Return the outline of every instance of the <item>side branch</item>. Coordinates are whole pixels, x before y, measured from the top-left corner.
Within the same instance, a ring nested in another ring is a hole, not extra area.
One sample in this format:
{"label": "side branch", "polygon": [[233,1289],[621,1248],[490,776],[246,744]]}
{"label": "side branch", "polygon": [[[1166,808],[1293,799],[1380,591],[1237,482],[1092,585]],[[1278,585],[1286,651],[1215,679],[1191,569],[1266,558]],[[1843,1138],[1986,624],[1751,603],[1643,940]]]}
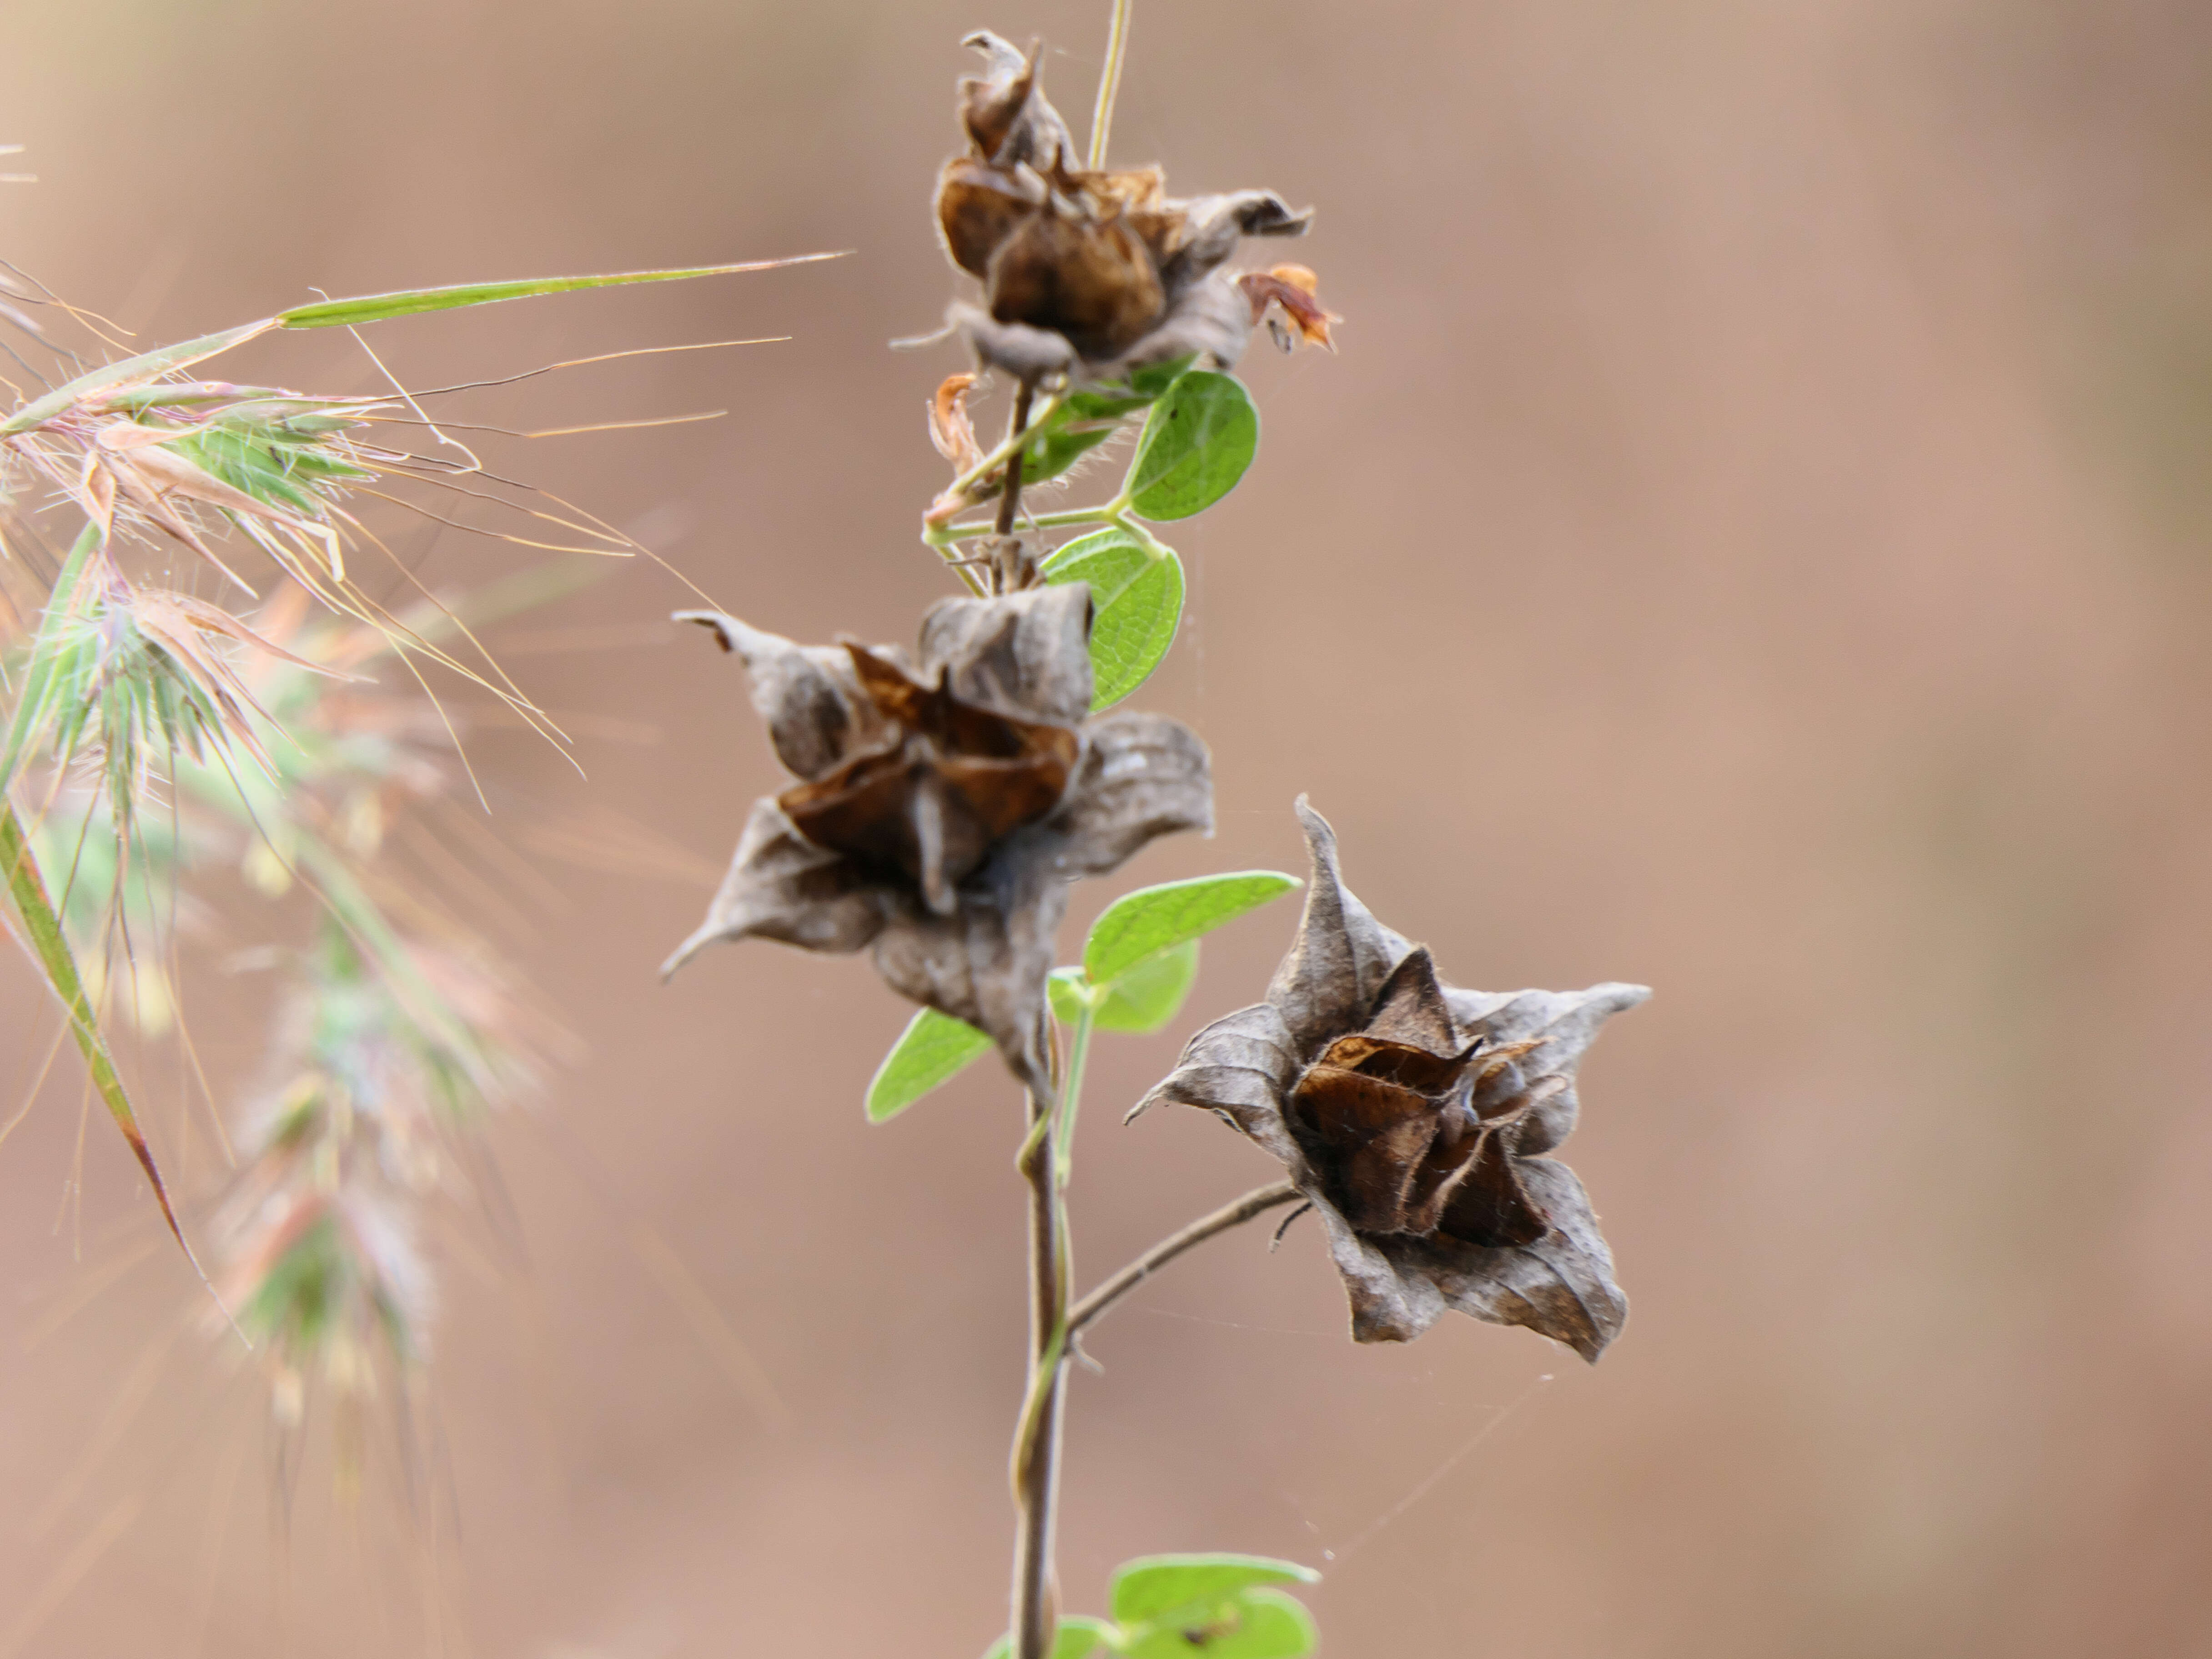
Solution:
{"label": "side branch", "polygon": [[1273,1208],[1299,1199],[1299,1190],[1287,1180],[1257,1188],[1162,1241],[1078,1302],[1066,1316],[1069,1335],[1079,1333],[1143,1283],[1155,1271],[1191,1249]]}

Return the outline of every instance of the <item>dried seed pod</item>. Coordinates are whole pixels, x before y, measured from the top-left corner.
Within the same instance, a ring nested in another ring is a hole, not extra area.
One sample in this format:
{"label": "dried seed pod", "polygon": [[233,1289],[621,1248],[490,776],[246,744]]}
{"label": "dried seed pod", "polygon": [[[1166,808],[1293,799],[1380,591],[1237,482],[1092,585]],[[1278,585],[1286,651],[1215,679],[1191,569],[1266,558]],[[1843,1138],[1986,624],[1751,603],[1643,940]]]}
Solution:
{"label": "dried seed pod", "polygon": [[714,940],[763,937],[838,955],[872,946],[878,971],[899,994],[987,1030],[1026,1084],[1044,1088],[1043,989],[1070,880],[1113,870],[1158,834],[1212,826],[1209,757],[1197,736],[1173,720],[1132,713],[1091,719],[1090,594],[1077,583],[986,600],[948,599],[928,612],[914,661],[893,647],[802,647],[716,612],[686,612],[745,661],[774,747],[799,782],[755,806],[728,874],[702,925],[668,962],[670,972]]}
{"label": "dried seed pod", "polygon": [[1176,1069],[1139,1104],[1165,1101],[1215,1109],[1283,1163],[1322,1222],[1350,1297],[1354,1338],[1362,1341],[1412,1340],[1450,1307],[1492,1322],[1523,1325],[1570,1345],[1593,1361],[1620,1331],[1627,1310],[1583,1186],[1565,1165],[1544,1156],[1567,1138],[1578,1110],[1574,1073],[1605,1018],[1645,1000],[1645,988],[1614,983],[1572,993],[1482,994],[1440,981],[1429,953],[1382,925],[1340,881],[1334,832],[1302,798],[1297,805],[1311,850],[1314,873],[1299,932],[1261,1003],[1218,1021],[1193,1036]]}
{"label": "dried seed pod", "polygon": [[[1167,198],[1160,169],[1091,170],[1081,165],[1065,124],[1039,88],[1039,47],[1024,55],[1000,37],[982,32],[964,41],[986,57],[988,75],[960,82],[960,113],[971,152],[947,163],[940,176],[935,204],[940,236],[953,264],[985,283],[984,305],[955,304],[950,316],[983,362],[1027,381],[1072,373],[1092,379],[1111,378],[1135,367],[1198,354],[1224,368],[1237,362],[1266,302],[1248,297],[1223,266],[1244,235],[1302,235],[1312,219],[1268,191],[1249,191],[1182,200]],[[1326,318],[1307,289],[1293,317]]]}

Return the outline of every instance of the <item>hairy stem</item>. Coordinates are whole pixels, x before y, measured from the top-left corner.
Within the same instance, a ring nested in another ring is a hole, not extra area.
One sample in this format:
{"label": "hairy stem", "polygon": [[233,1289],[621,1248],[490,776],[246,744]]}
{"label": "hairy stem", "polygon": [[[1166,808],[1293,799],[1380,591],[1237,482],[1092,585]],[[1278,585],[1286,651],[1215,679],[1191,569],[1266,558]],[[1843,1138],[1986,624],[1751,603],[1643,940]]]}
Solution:
{"label": "hairy stem", "polygon": [[1301,1196],[1297,1188],[1287,1180],[1258,1188],[1162,1241],[1079,1301],[1066,1315],[1066,1329],[1071,1337],[1103,1316],[1166,1263],[1210,1238]]}

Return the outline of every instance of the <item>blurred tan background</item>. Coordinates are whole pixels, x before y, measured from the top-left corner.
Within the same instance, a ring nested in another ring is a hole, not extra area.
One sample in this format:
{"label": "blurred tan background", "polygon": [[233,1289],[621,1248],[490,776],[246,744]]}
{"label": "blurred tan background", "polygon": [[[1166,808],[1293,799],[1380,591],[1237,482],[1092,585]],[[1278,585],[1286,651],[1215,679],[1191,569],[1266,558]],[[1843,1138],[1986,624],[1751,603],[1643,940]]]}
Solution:
{"label": "blurred tan background", "polygon": [[[2206,1112],[2212,486],[2212,23],[2179,1],[1139,4],[1115,150],[1193,189],[1267,185],[1322,213],[1302,250],[1344,324],[1341,356],[1252,355],[1266,441],[1242,489],[1173,537],[1196,573],[1184,639],[1140,702],[1197,722],[1217,750],[1218,836],[1155,849],[1101,891],[1218,868],[1301,866],[1289,801],[1304,789],[1337,822],[1357,890],[1465,983],[1657,986],[1596,1048],[1571,1159],[1598,1197],[1635,1312],[1597,1369],[1528,1334],[1453,1319],[1406,1349],[1355,1350],[1316,1231],[1236,1236],[1174,1269],[1100,1332],[1075,1389],[1062,1571],[1071,1607],[1097,1607],[1112,1564],[1152,1548],[1249,1548],[1327,1567],[1312,1601],[1336,1656],[2166,1656],[2212,1651],[2212,1115]],[[1014,1103],[988,1067],[878,1131],[858,1097],[904,1015],[862,966],[749,945],[654,982],[774,768],[728,662],[659,623],[683,590],[643,563],[525,628],[588,631],[507,662],[577,732],[588,782],[520,733],[477,738],[499,829],[631,818],[666,843],[634,869],[544,867],[549,891],[472,917],[520,957],[586,1051],[535,1113],[489,1133],[512,1212],[451,1230],[423,1485],[406,1490],[380,1429],[359,1505],[333,1500],[326,1458],[283,1464],[253,1378],[215,1340],[112,1131],[91,1127],[82,1228],[54,1219],[76,1148],[77,1079],[61,1076],[0,1155],[0,1650],[28,1654],[974,1655],[1001,1628],[1010,1522],[1002,1471],[1023,1345]],[[944,581],[913,536],[942,471],[921,415],[955,351],[894,355],[954,291],[927,211],[971,27],[1053,42],[1048,85],[1082,128],[1103,39],[1104,0],[817,4],[556,0],[21,0],[5,8],[0,131],[41,181],[0,194],[5,254],[61,293],[168,340],[331,291],[854,248],[836,264],[381,326],[375,343],[404,378],[434,384],[621,347],[780,333],[793,343],[588,368],[467,407],[539,426],[729,407],[719,423],[544,441],[503,463],[635,531],[733,611],[799,637],[903,638]],[[1272,1169],[1197,1113],[1114,1122],[1199,1020],[1253,1000],[1293,920],[1285,906],[1218,935],[1186,1019],[1099,1054],[1074,1198],[1084,1280]],[[764,1414],[635,1243],[665,1238],[789,1406]],[[251,1085],[264,1014],[245,981],[204,993],[201,1050],[227,1087]],[[21,964],[0,962],[0,1085],[18,1102],[49,1027]],[[370,383],[343,340],[275,342],[234,369],[336,391]],[[455,538],[410,544],[441,582],[513,567],[507,550]],[[149,1048],[139,1068],[171,1133],[176,1055]]]}

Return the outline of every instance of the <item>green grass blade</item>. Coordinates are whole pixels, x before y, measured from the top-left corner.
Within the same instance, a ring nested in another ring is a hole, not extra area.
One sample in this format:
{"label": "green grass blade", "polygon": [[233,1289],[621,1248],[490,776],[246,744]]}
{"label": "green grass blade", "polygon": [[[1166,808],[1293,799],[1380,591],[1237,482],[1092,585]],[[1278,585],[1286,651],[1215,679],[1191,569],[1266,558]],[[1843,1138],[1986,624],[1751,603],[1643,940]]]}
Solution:
{"label": "green grass blade", "polygon": [[0,866],[6,869],[8,894],[47,981],[62,1004],[94,1086],[138,1161],[170,1229],[197,1273],[200,1269],[183,1235],[161,1177],[86,994],[58,918],[47,895],[39,868],[12,805],[0,799]]}
{"label": "green grass blade", "polygon": [[87,374],[26,405],[0,425],[0,438],[33,429],[95,393],[158,377],[217,355],[277,325],[278,319],[264,319],[127,359]]}
{"label": "green grass blade", "polygon": [[825,252],[789,258],[693,268],[667,269],[613,274],[557,276],[449,286],[321,301],[279,313],[275,321],[283,328],[298,329],[359,325],[411,314],[457,308],[562,292],[755,271],[842,257],[842,253]]}

